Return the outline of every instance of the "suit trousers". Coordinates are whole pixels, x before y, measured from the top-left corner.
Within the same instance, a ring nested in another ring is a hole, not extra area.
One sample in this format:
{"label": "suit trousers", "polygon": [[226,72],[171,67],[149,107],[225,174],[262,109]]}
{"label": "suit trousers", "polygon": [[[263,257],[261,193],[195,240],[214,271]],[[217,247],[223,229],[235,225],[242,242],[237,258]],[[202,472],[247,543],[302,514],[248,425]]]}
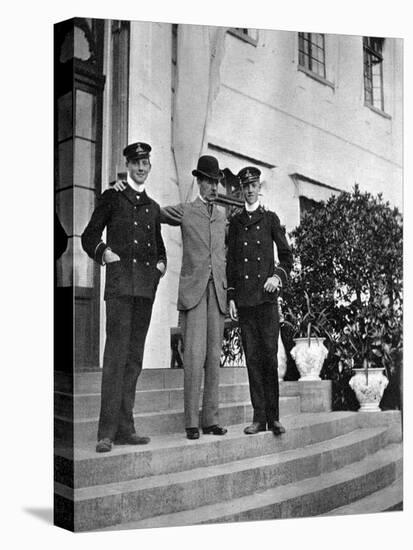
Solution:
{"label": "suit trousers", "polygon": [[122,296],[106,300],[106,341],[104,353],[101,396],[101,405],[98,432],[98,440],[108,438],[112,440],[135,433],[133,414],[137,381],[142,368],[145,341],[151,317],[153,304],[152,300],[142,297]]}
{"label": "suit trousers", "polygon": [[204,368],[204,387],[202,405],[202,414],[201,423],[204,428],[218,423],[219,411],[219,377],[220,361],[225,317],[220,310],[213,280],[209,280],[207,287],[199,303],[193,308],[182,312],[181,322],[184,345],[183,361],[184,365],[184,395],[185,427],[199,427],[199,419],[200,390],[202,379],[202,373]]}
{"label": "suit trousers", "polygon": [[278,348],[279,321],[277,305],[272,303],[264,303],[253,307],[239,308],[239,323],[248,372],[251,400],[253,408],[253,422],[270,423],[279,419],[279,393],[277,356]]}

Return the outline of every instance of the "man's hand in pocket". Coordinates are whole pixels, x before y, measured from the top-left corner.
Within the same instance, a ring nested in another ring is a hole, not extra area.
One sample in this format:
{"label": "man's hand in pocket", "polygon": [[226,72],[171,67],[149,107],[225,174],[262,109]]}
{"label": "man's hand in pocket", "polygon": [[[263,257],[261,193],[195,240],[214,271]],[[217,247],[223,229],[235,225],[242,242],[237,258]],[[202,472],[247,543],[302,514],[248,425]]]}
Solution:
{"label": "man's hand in pocket", "polygon": [[103,257],[103,261],[107,264],[115,262],[120,261],[120,257],[110,249],[106,249],[104,252]]}

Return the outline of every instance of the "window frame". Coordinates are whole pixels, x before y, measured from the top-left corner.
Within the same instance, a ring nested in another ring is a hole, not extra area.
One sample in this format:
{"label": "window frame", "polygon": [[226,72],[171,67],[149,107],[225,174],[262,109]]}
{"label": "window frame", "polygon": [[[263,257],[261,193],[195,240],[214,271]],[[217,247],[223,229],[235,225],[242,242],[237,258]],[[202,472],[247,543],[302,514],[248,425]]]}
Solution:
{"label": "window frame", "polygon": [[[363,76],[364,98],[364,104],[372,110],[381,114],[385,114],[384,107],[384,89],[383,66],[384,58],[383,56],[384,38],[363,36]],[[380,69],[379,79],[380,87],[374,86],[373,66],[378,64]],[[380,95],[379,100],[380,106],[377,106],[374,90],[380,89]],[[376,58],[376,63],[369,62],[373,57]],[[365,85],[369,81],[370,86]],[[375,48],[376,44],[380,48]]]}
{"label": "window frame", "polygon": [[[326,61],[325,34],[321,33],[308,33],[298,32],[298,68],[310,76],[312,76],[324,83],[328,83],[330,84],[326,77]],[[313,46],[321,50],[322,52],[322,61],[312,55]],[[323,75],[313,70],[313,61],[323,66]],[[322,47],[315,43],[312,39],[313,34],[322,37]],[[302,48],[302,44],[306,42],[308,45],[308,51],[306,51]],[[304,61],[308,58],[308,66],[304,63],[301,62],[303,56]]]}

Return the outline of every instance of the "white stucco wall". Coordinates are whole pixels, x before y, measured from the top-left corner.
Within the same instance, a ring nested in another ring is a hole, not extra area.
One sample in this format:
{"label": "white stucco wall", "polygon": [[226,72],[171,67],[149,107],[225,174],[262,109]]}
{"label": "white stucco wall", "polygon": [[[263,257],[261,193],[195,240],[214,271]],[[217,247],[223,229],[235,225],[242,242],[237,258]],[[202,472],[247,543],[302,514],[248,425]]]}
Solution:
{"label": "white stucco wall", "polygon": [[[350,190],[356,182],[364,189],[376,194],[380,192],[394,205],[402,208],[402,41],[395,39],[386,39],[384,53],[385,117],[364,105],[362,38],[356,36],[326,35],[326,78],[331,85],[322,84],[298,69],[298,40],[296,32],[259,30],[258,46],[254,46],[227,33],[225,40],[225,52],[221,66],[221,81],[218,95],[214,103],[208,134],[211,153],[218,157],[222,167],[228,167],[235,172],[248,163],[241,157],[246,156],[271,166],[263,168],[263,201],[278,213],[288,232],[299,223],[299,190],[290,175],[297,173],[335,188]],[[152,170],[147,184],[148,192],[162,205],[180,202],[171,144],[171,24],[132,22],[130,38],[129,141],[148,141],[152,146]],[[181,260],[180,229],[163,226],[162,230],[168,253],[168,271],[159,286],[145,352],[144,368],[169,366],[169,329],[177,323],[176,301]],[[330,191],[324,187],[305,184],[305,194],[311,198],[327,198]],[[198,85],[194,81],[194,94]]]}
{"label": "white stucco wall", "polygon": [[[132,22],[130,33],[129,123],[128,142],[145,141],[152,145],[151,157],[152,169],[146,185],[148,193],[162,206],[179,203],[179,195],[171,146],[171,24]],[[178,288],[178,279],[181,261],[181,244],[179,228],[162,225],[162,232],[168,256],[168,266],[167,273],[160,281],[154,305],[152,319],[145,348],[144,368],[167,368],[170,364],[170,327],[177,324],[176,300]]]}
{"label": "white stucco wall", "polygon": [[277,210],[289,230],[299,222],[297,199],[289,174],[298,173],[336,188],[350,190],[355,183],[375,194],[381,192],[385,199],[402,208],[402,166],[401,101],[402,83],[401,40],[385,39],[384,85],[386,117],[364,106],[362,37],[326,35],[326,77],[331,86],[319,82],[298,69],[298,33],[260,30],[258,46],[254,46],[228,34],[226,38],[226,51],[221,70],[221,88],[214,107],[214,116],[210,131],[210,141],[240,154],[249,156],[276,166],[272,171],[272,184],[264,187],[268,202]]}

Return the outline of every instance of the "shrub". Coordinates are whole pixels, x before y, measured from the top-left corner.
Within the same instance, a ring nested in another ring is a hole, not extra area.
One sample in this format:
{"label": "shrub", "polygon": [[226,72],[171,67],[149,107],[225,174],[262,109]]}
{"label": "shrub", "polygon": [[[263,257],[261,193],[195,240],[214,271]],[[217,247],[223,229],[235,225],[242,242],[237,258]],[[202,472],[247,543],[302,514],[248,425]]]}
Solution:
{"label": "shrub", "polygon": [[[290,286],[285,295],[288,310],[294,315],[302,317],[308,309],[308,299],[314,310],[328,312],[328,329],[331,339],[327,344],[330,349],[329,360],[325,365],[322,375],[336,380],[340,378],[347,379],[353,368],[367,363],[385,368],[390,381],[398,378],[402,360],[402,282],[403,278],[402,259],[402,217],[397,208],[393,208],[379,196],[375,197],[367,192],[361,192],[357,184],[351,193],[344,192],[316,205],[306,213],[298,227],[290,233],[295,261]],[[346,408],[348,399],[336,395],[335,400],[340,403],[340,408]],[[388,389],[394,391],[394,384],[390,383]]]}

